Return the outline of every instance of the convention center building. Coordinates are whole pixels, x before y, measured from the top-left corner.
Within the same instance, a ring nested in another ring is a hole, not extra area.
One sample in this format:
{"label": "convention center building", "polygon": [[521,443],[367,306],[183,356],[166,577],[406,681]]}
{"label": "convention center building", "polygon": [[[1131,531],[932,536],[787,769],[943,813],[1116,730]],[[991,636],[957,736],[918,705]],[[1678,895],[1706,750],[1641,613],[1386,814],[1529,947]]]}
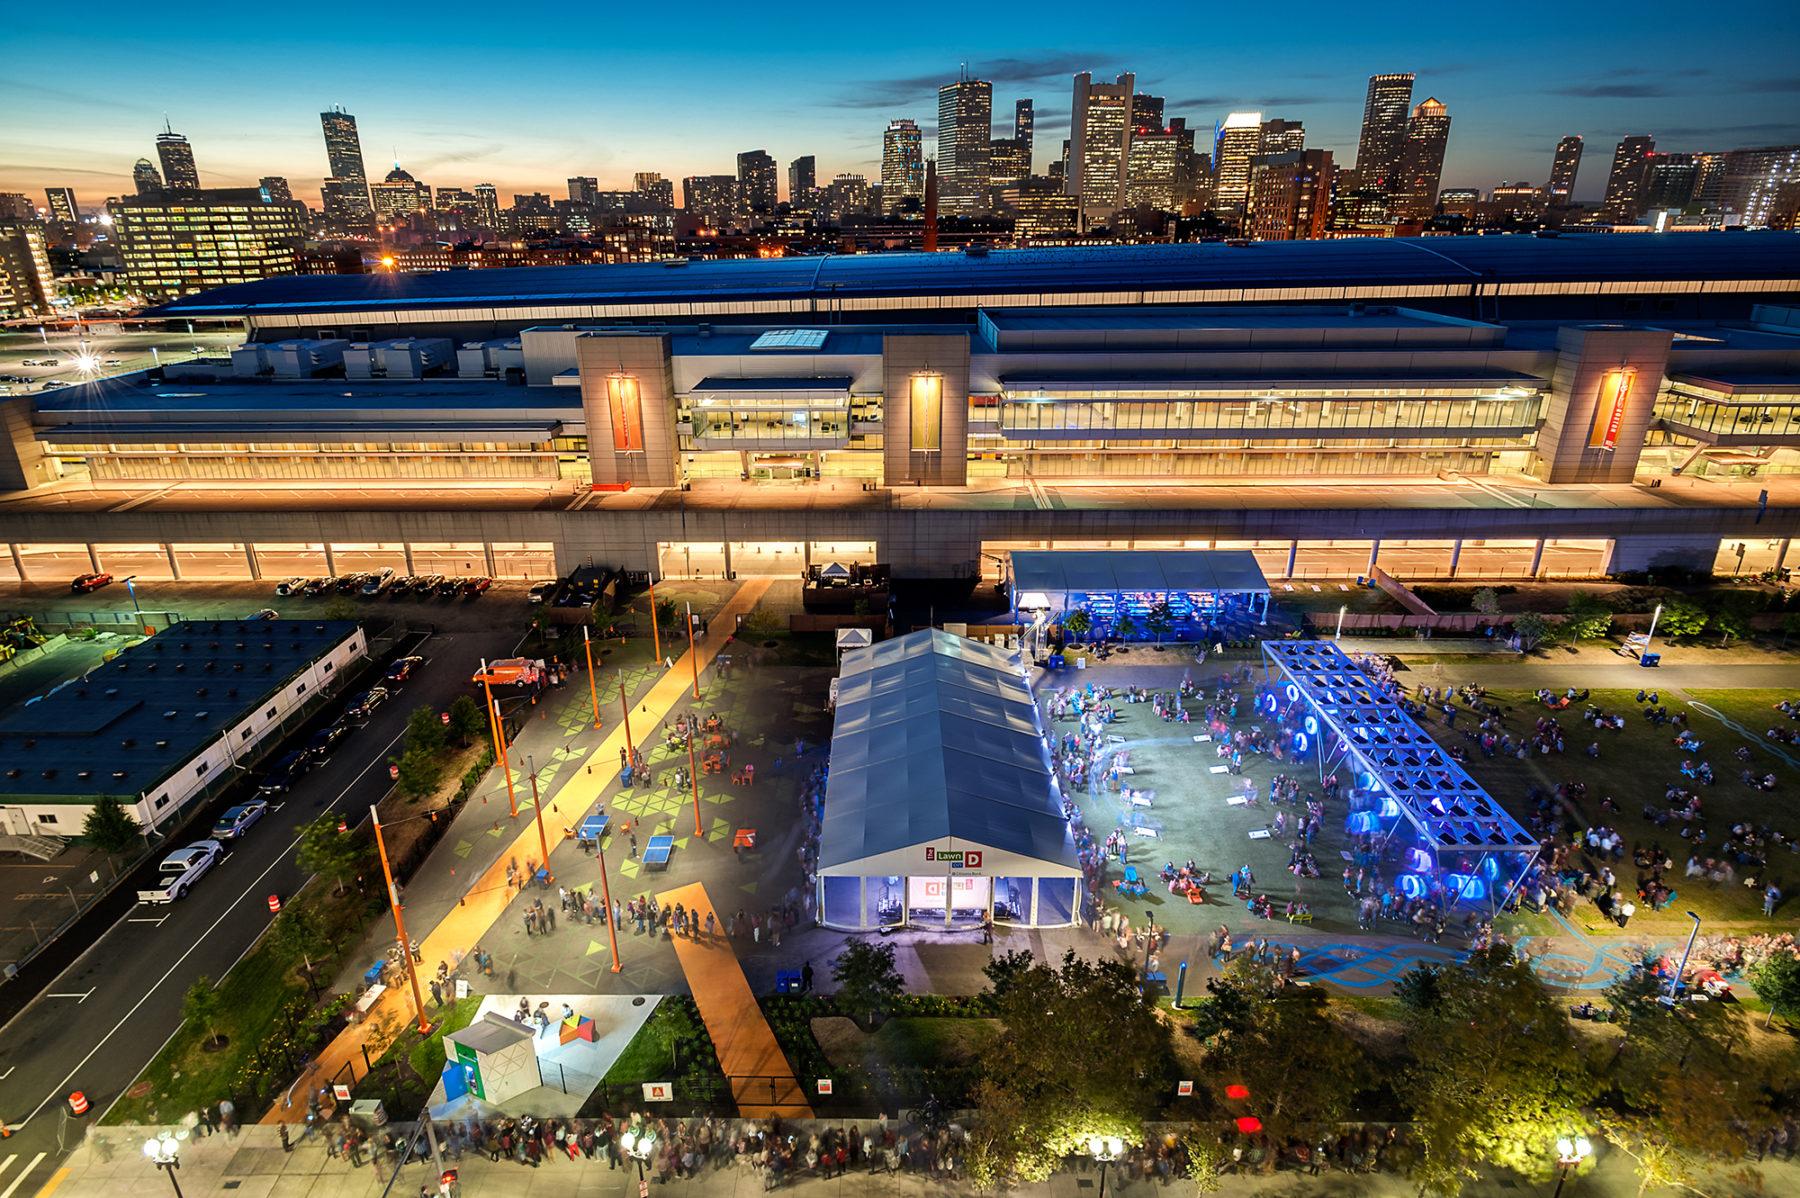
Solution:
{"label": "convention center building", "polygon": [[953,252],[272,279],[180,298],[157,311],[168,319],[242,322],[246,343],[232,354],[0,401],[0,577],[56,582],[93,569],[152,578],[236,579],[380,569],[543,579],[589,562],[667,575],[799,575],[813,563],[885,563],[895,578],[1003,578],[1011,550],[1244,550],[1270,581],[1360,575],[1377,563],[1400,578],[1590,577],[1653,569],[1755,571],[1781,567],[1800,513],[1800,239],[1785,233],[1477,237]]}

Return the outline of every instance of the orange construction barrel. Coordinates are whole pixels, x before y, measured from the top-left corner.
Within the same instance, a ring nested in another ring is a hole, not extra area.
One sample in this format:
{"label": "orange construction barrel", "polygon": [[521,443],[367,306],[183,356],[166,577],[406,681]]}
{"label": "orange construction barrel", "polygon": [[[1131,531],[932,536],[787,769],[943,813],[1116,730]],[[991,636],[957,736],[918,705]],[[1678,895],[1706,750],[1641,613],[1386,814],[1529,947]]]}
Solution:
{"label": "orange construction barrel", "polygon": [[76,1115],[82,1115],[88,1111],[89,1105],[84,1093],[79,1090],[70,1094],[68,1099],[72,1112]]}
{"label": "orange construction barrel", "polygon": [[273,913],[278,913],[281,909],[281,898],[277,895],[269,895],[267,901],[269,910]]}

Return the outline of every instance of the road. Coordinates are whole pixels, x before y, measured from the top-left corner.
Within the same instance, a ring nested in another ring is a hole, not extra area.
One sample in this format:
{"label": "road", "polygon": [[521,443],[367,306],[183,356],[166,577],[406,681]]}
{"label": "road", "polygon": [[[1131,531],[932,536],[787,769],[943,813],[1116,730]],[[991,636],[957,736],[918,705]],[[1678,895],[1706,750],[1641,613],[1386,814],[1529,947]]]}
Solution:
{"label": "road", "polygon": [[[242,331],[223,332],[195,331],[123,333],[96,330],[90,336],[71,333],[0,332],[0,375],[17,375],[31,380],[29,384],[0,384],[0,395],[39,390],[44,381],[55,379],[69,384],[148,368],[159,363],[168,364],[190,359],[196,347],[215,357],[243,344],[245,337]],[[84,373],[76,363],[84,347],[99,362],[93,373]],[[23,366],[25,360],[56,360],[56,366]],[[118,365],[106,365],[115,359]]]}
{"label": "road", "polygon": [[[503,655],[517,639],[514,623],[500,619],[491,630],[436,634],[418,651],[429,657],[426,665],[322,766],[304,777],[271,814],[251,830],[185,900],[165,907],[136,906],[0,1032],[0,1115],[14,1132],[4,1154],[17,1159],[12,1169],[0,1168],[0,1198],[34,1194],[64,1156],[57,1139],[70,1092],[83,1091],[95,1117],[117,1099],[180,1026],[183,994],[198,976],[222,978],[269,924],[268,895],[292,896],[306,879],[295,862],[299,826],[325,811],[346,812],[354,826],[390,787],[386,760],[401,740],[409,712],[423,704],[445,710],[456,695],[467,693],[468,662]],[[194,824],[187,839],[201,839],[226,801],[219,802]],[[335,701],[316,722],[296,734],[300,741],[342,709]],[[64,1136],[73,1145],[76,1127]]]}

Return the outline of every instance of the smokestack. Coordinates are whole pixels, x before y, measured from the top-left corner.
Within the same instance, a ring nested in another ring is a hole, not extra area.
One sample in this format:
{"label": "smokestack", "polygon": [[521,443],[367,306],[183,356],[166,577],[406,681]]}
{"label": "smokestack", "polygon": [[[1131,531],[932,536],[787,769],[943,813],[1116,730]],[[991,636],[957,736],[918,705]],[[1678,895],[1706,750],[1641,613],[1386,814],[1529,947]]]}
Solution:
{"label": "smokestack", "polygon": [[929,158],[926,163],[925,194],[925,217],[924,248],[925,252],[937,252],[937,234],[938,184],[934,158]]}

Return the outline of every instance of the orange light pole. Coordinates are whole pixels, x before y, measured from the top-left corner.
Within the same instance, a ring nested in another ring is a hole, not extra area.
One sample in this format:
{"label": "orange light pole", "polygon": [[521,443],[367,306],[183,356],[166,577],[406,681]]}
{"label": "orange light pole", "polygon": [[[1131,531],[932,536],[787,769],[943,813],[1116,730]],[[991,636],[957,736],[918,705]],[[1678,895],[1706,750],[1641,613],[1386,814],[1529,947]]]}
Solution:
{"label": "orange light pole", "polygon": [[689,644],[689,654],[692,665],[693,675],[693,692],[695,701],[697,702],[701,699],[698,678],[698,660],[695,648],[693,634],[693,621],[691,609],[691,602],[687,606],[687,628]]}
{"label": "orange light pole", "polygon": [[694,743],[697,733],[697,723],[690,721],[688,740],[688,749],[690,761],[690,776],[692,785],[693,801],[696,829],[695,834],[697,838],[703,837],[699,803],[699,776],[695,763]]}
{"label": "orange light pole", "polygon": [[541,815],[541,803],[533,758],[528,756],[528,768],[533,798],[534,812],[542,855],[542,867],[548,876],[548,863],[549,853]]}
{"label": "orange light pole", "polygon": [[618,678],[618,685],[622,711],[623,730],[626,742],[627,763],[635,768],[635,756],[629,724],[629,709],[625,689],[623,685],[623,672],[621,668]]}
{"label": "orange light pole", "polygon": [[619,958],[608,876],[605,865],[603,844],[604,834],[595,838],[596,855],[599,862],[603,886],[603,900],[606,905],[605,918],[608,929],[612,961],[611,972],[618,973],[622,968]]}
{"label": "orange light pole", "polygon": [[509,753],[510,747],[507,743],[497,701],[492,701],[490,710],[508,795],[510,817],[517,817],[516,796],[510,770]]}
{"label": "orange light pole", "polygon": [[660,648],[660,636],[658,624],[656,602],[654,591],[654,576],[653,571],[649,576],[649,595],[652,623],[654,652],[658,661],[662,661],[662,654]]}
{"label": "orange light pole", "polygon": [[410,981],[418,1016],[418,1030],[421,1035],[428,1035],[431,1029],[425,1013],[411,945],[405,929],[402,910],[382,836],[377,806],[371,805],[370,812],[389,898],[396,924],[398,942]]}
{"label": "orange light pole", "polygon": [[583,637],[590,683],[590,692],[594,715],[594,728],[599,729],[602,725],[597,698],[597,690],[594,673],[591,648],[588,627],[583,624]]}

